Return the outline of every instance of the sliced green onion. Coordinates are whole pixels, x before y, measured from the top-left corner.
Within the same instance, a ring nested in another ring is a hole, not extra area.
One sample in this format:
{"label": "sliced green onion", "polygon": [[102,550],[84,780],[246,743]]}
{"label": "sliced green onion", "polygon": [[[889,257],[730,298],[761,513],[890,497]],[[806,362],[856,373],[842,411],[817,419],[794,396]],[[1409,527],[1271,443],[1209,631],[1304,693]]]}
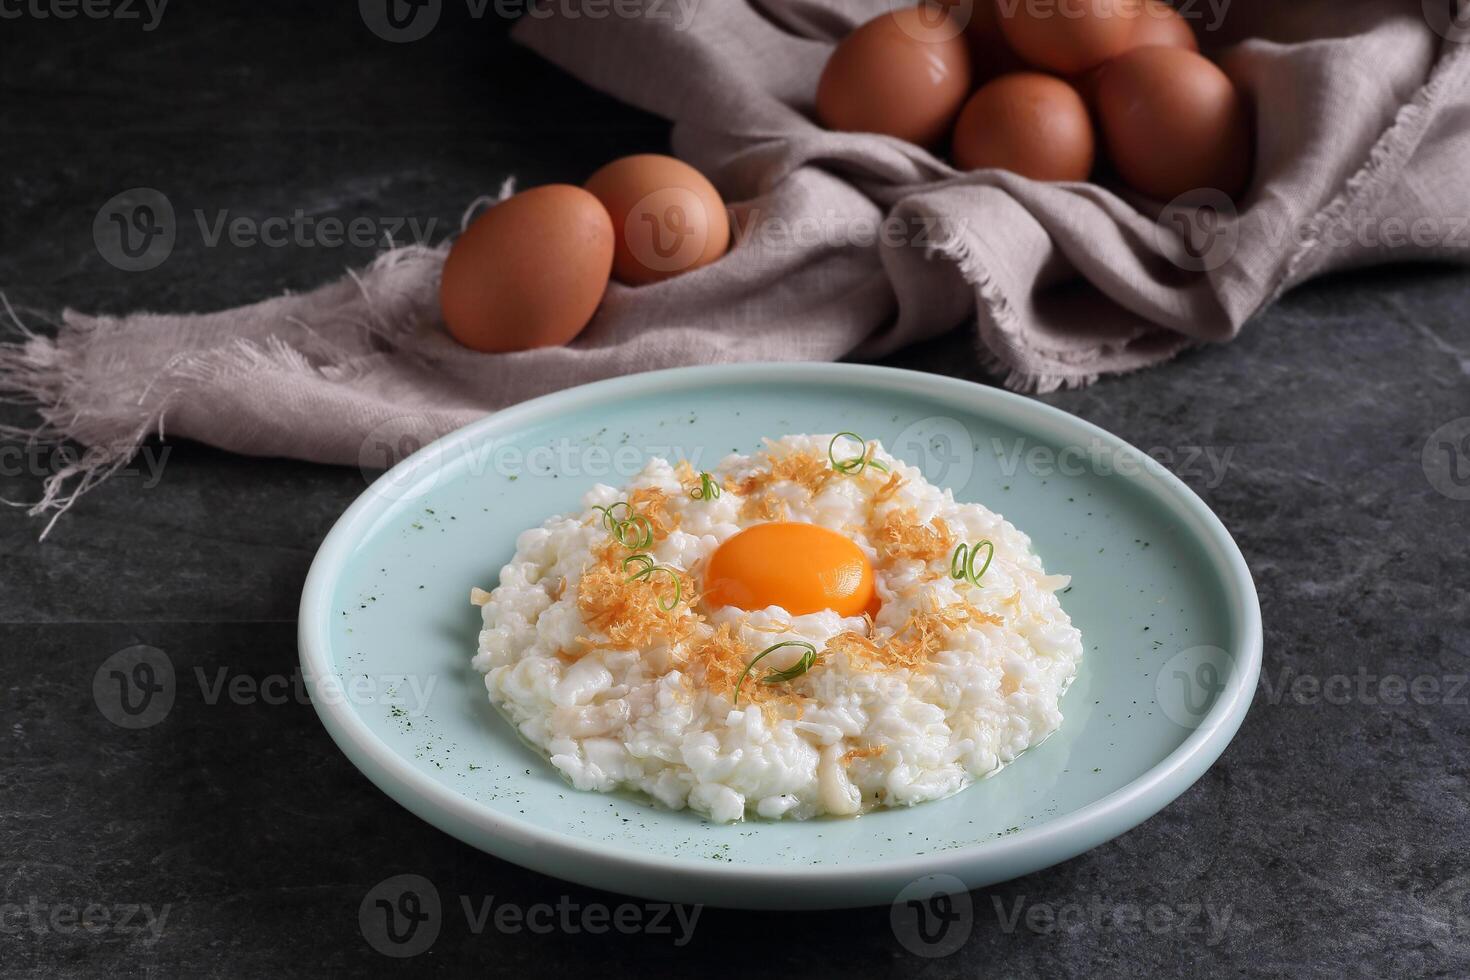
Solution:
{"label": "sliced green onion", "polygon": [[[976,586],[980,586],[980,580],[986,572],[994,558],[994,545],[990,540],[985,539],[971,546],[963,543],[957,546],[952,556],[950,573],[952,578],[961,581],[967,581]],[[987,555],[983,565],[976,571],[975,563],[982,548],[987,549]]]}
{"label": "sliced green onion", "polygon": [[771,653],[781,648],[794,646],[805,648],[805,651],[795,664],[783,670],[769,672],[760,682],[768,684],[790,681],[806,673],[815,664],[817,653],[816,648],[808,642],[799,640],[787,640],[769,646],[751,659],[735,685],[732,703],[738,704],[739,693],[744,682],[757,662]]}
{"label": "sliced green onion", "polygon": [[657,564],[650,555],[641,553],[628,556],[621,565],[626,572],[631,563],[639,563],[642,567],[629,575],[628,582],[651,578],[653,574],[661,572],[669,576],[673,583],[673,594],[671,598],[660,597],[659,604],[661,610],[669,612],[676,608],[682,598],[682,581],[678,573],[670,567]]}
{"label": "sliced green onion", "polygon": [[[869,465],[883,472],[888,472],[889,468],[879,461],[869,458],[868,446],[861,436],[852,432],[839,432],[834,436],[829,444],[829,459],[834,469],[838,472],[850,475],[858,475]],[[840,461],[835,455],[835,444],[842,436],[847,436],[858,442],[863,451],[857,456]]]}
{"label": "sliced green onion", "polygon": [[629,565],[636,562],[642,563],[643,567],[642,572],[646,572],[656,566],[655,560],[649,555],[644,553],[630,555],[622,561],[622,568],[626,571]]}
{"label": "sliced green onion", "polygon": [[699,500],[709,500],[718,498],[721,494],[721,488],[708,472],[700,472],[701,486],[690,492],[691,498]]}
{"label": "sliced green onion", "polygon": [[628,519],[614,516],[613,511],[620,506],[632,515],[631,505],[626,501],[619,501],[606,507],[594,505],[593,509],[602,512],[604,527],[610,532],[615,532],[617,525],[623,523]]}
{"label": "sliced green onion", "polygon": [[644,516],[635,514],[630,519],[618,522],[612,531],[617,541],[625,547],[635,550],[645,548],[652,544],[653,538],[653,531],[650,523]]}
{"label": "sliced green onion", "polygon": [[[653,529],[647,518],[635,512],[627,501],[619,501],[606,507],[594,505],[593,509],[602,513],[602,524],[615,538],[621,544],[631,550],[636,550],[648,547],[653,541]],[[619,516],[616,512],[619,507],[624,509],[625,516]]]}

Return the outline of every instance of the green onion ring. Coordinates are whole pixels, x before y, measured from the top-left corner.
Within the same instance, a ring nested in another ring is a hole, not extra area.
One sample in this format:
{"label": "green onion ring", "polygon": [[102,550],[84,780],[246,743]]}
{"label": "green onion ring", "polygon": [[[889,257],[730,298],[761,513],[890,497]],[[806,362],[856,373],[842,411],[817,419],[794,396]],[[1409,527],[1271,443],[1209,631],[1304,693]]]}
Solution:
{"label": "green onion ring", "polygon": [[626,571],[631,563],[638,562],[643,563],[643,569],[636,575],[630,576],[630,580],[646,573],[653,568],[656,564],[655,560],[649,555],[645,553],[637,553],[629,556],[622,561],[622,568]]}
{"label": "green onion ring", "polygon": [[701,486],[694,490],[690,491],[690,495],[693,499],[702,500],[708,500],[718,498],[721,494],[721,488],[708,472],[700,472]]}
{"label": "green onion ring", "polygon": [[677,572],[668,566],[658,565],[650,555],[641,553],[631,555],[624,559],[622,566],[625,572],[631,563],[637,562],[643,564],[639,571],[629,574],[628,582],[650,579],[654,573],[661,572],[669,576],[673,582],[674,589],[672,599],[659,598],[660,609],[669,613],[678,605],[682,598],[682,581]]}
{"label": "green onion ring", "polygon": [[606,507],[594,505],[593,509],[602,512],[604,527],[610,532],[615,532],[616,526],[626,522],[626,518],[616,518],[613,514],[614,508],[623,507],[631,514],[631,505],[626,501],[619,501]]}
{"label": "green onion ring", "polygon": [[[977,586],[981,585],[980,580],[989,568],[995,556],[994,544],[988,539],[984,539],[971,547],[969,556],[966,565],[966,574],[970,581]],[[977,573],[974,568],[974,564],[979,551],[983,547],[987,549],[987,557],[983,565]]]}
{"label": "green onion ring", "polygon": [[[635,514],[629,519],[618,522],[613,530],[613,534],[617,541],[625,547],[636,550],[648,547],[653,542],[653,534],[651,525],[645,517]],[[630,536],[629,532],[630,528],[638,532],[637,536]]]}
{"label": "green onion ring", "polygon": [[798,640],[787,640],[772,645],[763,650],[750,660],[735,686],[732,704],[738,705],[740,689],[756,663],[769,654],[781,648],[792,646],[804,647],[806,651],[795,664],[785,670],[769,672],[760,682],[770,684],[792,680],[809,671],[815,662],[817,654],[816,648],[809,642]]}
{"label": "green onion ring", "polygon": [[[950,573],[952,578],[961,581],[967,581],[978,587],[981,579],[992,563],[995,553],[994,545],[989,539],[985,539],[971,546],[962,543],[957,546],[952,556]],[[977,572],[974,566],[981,548],[987,549],[987,557],[983,565]]]}
{"label": "green onion ring", "polygon": [[[889,469],[885,464],[869,457],[870,450],[863,438],[854,432],[838,432],[829,443],[828,455],[835,471],[850,475],[859,475],[868,465],[887,473]],[[860,455],[844,460],[838,460],[835,455],[835,445],[837,440],[843,436],[847,436],[858,442],[864,448]]]}

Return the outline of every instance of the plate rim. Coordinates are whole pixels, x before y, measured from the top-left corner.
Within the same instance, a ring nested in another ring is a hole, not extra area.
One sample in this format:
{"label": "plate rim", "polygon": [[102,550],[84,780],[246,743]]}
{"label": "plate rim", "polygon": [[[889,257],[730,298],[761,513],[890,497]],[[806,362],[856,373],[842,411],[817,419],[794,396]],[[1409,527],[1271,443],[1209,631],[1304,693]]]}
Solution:
{"label": "plate rim", "polygon": [[[953,875],[968,888],[980,887],[1066,861],[1143,823],[1192,786],[1229,746],[1250,707],[1262,662],[1263,635],[1258,596],[1250,570],[1233,537],[1206,503],[1165,466],[1125,476],[1130,481],[1151,480],[1181,507],[1207,537],[1206,553],[1227,585],[1230,618],[1239,635],[1227,684],[1204,719],[1174,750],[1135,779],[1082,808],[1013,833],[949,849],[853,865],[780,866],[724,864],[609,848],[601,841],[545,829],[490,808],[420,772],[377,736],[342,698],[310,698],[328,734],[358,770],[393,799],[435,827],[476,848],[537,871],[586,885],[651,898],[702,901],[713,891],[709,904],[767,908],[835,908],[871,905],[874,881],[889,883],[882,891],[895,896],[906,881]],[[1143,456],[1142,451],[1092,422],[1023,395],[957,378],[877,365],[817,362],[685,366],[611,378],[557,391],[493,412],[424,446],[377,478],[341,514],[321,542],[305,579],[298,613],[298,656],[309,691],[315,691],[315,678],[334,674],[330,639],[332,592],[361,535],[399,501],[383,491],[455,446],[480,440],[484,430],[525,423],[625,394],[643,394],[695,380],[722,383],[810,380],[876,385],[895,392],[957,396],[979,414],[1002,418],[1016,411],[1056,426],[1070,426]],[[628,876],[662,876],[647,887]]]}

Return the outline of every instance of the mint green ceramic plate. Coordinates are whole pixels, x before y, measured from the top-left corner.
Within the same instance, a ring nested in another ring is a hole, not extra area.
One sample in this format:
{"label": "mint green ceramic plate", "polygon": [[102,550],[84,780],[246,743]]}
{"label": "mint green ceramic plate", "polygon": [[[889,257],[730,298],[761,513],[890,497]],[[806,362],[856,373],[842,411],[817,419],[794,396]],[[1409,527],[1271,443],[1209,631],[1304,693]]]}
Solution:
{"label": "mint green ceramic plate", "polygon": [[[1068,859],[1139,824],[1189,787],[1224,750],[1248,708],[1261,664],[1259,607],[1248,569],[1227,531],[1191,491],[1147,457],[1100,429],[1046,405],[1002,391],[929,375],[864,365],[734,365],[649,373],[569,390],[502,411],[430,445],[384,475],[345,513],[323,543],[304,586],[299,633],[302,664],[324,725],[356,767],[401,804],[450,835],[510,861],[575,882],[650,898],[758,908],[828,908],[887,903],[921,877],[979,887]],[[574,791],[497,716],[471,663],[480,618],[467,599],[470,586],[493,587],[520,531],[574,506],[591,483],[623,481],[651,454],[712,464],[731,451],[757,449],[763,437],[841,429],[876,438],[963,500],[983,501],[1029,533],[1048,570],[1074,576],[1062,602],[1085,637],[1085,662],[1064,701],[1062,730],[997,775],[950,799],[851,819],[714,825],[691,813],[662,811],[636,799]],[[398,439],[391,423],[380,433],[389,445]]]}

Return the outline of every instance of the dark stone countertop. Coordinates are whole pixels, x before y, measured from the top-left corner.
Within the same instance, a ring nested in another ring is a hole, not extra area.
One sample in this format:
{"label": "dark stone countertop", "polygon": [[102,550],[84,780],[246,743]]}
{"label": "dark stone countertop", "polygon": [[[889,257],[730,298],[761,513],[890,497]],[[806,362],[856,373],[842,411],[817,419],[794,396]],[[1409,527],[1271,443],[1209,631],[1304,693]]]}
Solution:
{"label": "dark stone countertop", "polygon": [[[437,942],[405,968],[502,976],[641,975],[651,969],[745,979],[757,975],[977,977],[1184,974],[1464,976],[1470,969],[1470,685],[1470,595],[1466,553],[1470,506],[1443,471],[1426,472],[1421,453],[1438,428],[1470,414],[1470,279],[1457,270],[1396,268],[1333,278],[1294,291],[1230,345],[1199,350],[1154,370],[1043,398],[1145,447],[1230,454],[1224,474],[1182,473],[1235,534],[1257,578],[1266,629],[1265,669],[1254,707],[1224,758],[1175,803],[1134,831],[1058,867],[974,894],[975,925],[965,946],[948,957],[916,958],[893,935],[887,909],[795,915],[705,910],[687,945],[668,935],[474,931],[453,899],[616,905],[621,899],[549,879],[486,856],[419,822],[351,768],[305,703],[215,702],[186,685],[165,724],[133,733],[108,723],[92,698],[92,677],[106,656],[137,643],[163,648],[179,670],[289,679],[298,668],[293,623],[301,583],[318,541],[365,484],[359,472],[170,444],[160,479],[123,474],[85,498],[44,543],[18,510],[0,513],[4,733],[0,755],[0,974],[313,975],[397,967],[366,942],[357,914],[367,892],[392,874],[423,874],[445,898],[447,913]],[[314,284],[370,257],[371,248],[211,246],[191,232],[159,269],[129,275],[106,264],[92,244],[92,218],[110,196],[137,185],[163,189],[181,208],[245,215],[413,215],[451,225],[469,200],[513,172],[528,181],[575,180],[618,153],[664,148],[665,125],[594,94],[505,42],[505,23],[447,3],[441,28],[417,44],[387,44],[365,30],[353,3],[242,2],[168,6],[152,31],[146,4],[112,5],[115,16],[55,18],[65,4],[30,0],[0,22],[0,285],[13,303],[48,311],[204,310]],[[891,359],[893,364],[986,381],[962,332]],[[37,465],[6,456],[0,486],[6,498],[34,496]],[[1436,692],[1394,704],[1394,677]],[[1203,909],[1229,922],[1212,933]],[[1346,694],[1311,697],[1312,683]]]}

